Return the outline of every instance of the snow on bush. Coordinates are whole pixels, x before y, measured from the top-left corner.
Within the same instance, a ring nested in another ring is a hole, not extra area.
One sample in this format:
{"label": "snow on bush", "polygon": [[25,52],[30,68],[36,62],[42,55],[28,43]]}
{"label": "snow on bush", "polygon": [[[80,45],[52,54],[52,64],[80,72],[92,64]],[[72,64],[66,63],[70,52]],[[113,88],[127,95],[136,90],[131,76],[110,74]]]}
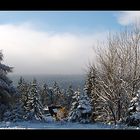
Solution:
{"label": "snow on bush", "polygon": [[126,121],[127,125],[134,126],[139,126],[140,122],[140,91],[139,89],[136,93],[136,96],[131,100],[131,104],[128,111],[129,113],[129,115],[126,119]]}

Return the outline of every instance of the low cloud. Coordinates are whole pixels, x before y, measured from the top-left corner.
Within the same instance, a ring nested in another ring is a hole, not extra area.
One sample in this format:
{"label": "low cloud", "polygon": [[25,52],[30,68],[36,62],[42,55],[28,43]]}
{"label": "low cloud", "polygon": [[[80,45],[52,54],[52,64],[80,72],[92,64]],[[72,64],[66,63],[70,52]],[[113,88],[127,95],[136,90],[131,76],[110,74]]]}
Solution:
{"label": "low cloud", "polygon": [[79,34],[65,33],[61,33],[45,32],[37,30],[30,25],[28,24],[15,25],[11,24],[6,24],[4,25],[0,25],[0,47],[3,51],[4,57],[4,63],[14,67],[14,74],[76,74],[80,73],[79,74],[83,73],[83,69],[88,63],[88,61],[93,59],[94,57],[93,47],[97,45],[97,40],[102,40],[105,38],[106,32],[90,34]]}

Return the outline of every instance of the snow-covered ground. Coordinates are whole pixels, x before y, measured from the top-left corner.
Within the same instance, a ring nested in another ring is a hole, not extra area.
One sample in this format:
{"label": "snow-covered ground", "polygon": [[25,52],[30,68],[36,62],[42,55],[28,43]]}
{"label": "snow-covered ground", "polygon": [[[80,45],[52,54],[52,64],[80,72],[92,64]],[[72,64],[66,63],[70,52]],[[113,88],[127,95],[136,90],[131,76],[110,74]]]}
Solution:
{"label": "snow-covered ground", "polygon": [[132,127],[127,127],[124,125],[109,125],[101,123],[85,124],[76,123],[62,122],[46,122],[48,123],[42,122],[31,122],[28,121],[24,122],[1,122],[0,125],[0,129],[138,129],[140,128]]}

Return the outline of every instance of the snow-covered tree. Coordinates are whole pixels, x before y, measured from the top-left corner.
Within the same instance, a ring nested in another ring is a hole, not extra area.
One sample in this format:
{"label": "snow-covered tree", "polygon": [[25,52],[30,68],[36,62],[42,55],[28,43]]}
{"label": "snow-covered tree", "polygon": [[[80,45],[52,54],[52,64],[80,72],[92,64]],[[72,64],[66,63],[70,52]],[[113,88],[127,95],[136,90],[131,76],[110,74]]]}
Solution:
{"label": "snow-covered tree", "polygon": [[48,98],[47,103],[48,106],[53,105],[54,101],[54,97],[53,88],[52,87],[48,87],[47,92],[48,90],[47,94],[48,92],[48,97],[47,100]]}
{"label": "snow-covered tree", "polygon": [[6,110],[10,108],[11,108],[14,103],[14,97],[16,97],[16,91],[12,84],[12,82],[7,76],[8,73],[11,72],[12,72],[12,67],[7,66],[1,63],[1,62],[3,59],[3,55],[1,51],[0,52],[0,120],[3,119],[3,115]]}
{"label": "snow-covered tree", "polygon": [[15,103],[14,107],[12,109],[8,110],[4,113],[4,121],[12,121],[16,122],[17,121],[21,121],[25,120],[24,115],[25,117],[26,113],[23,107],[23,103],[22,105],[21,102],[16,102],[18,103]]}
{"label": "snow-covered tree", "polygon": [[40,96],[38,90],[37,83],[38,82],[34,79],[29,90],[28,95],[28,99],[26,107],[25,106],[26,112],[26,119],[35,120],[40,120],[44,119],[43,111],[43,107],[40,100]]}
{"label": "snow-covered tree", "polygon": [[70,85],[67,90],[65,94],[65,102],[66,106],[65,104],[67,110],[71,110],[70,109],[72,102],[72,98],[74,94],[74,89],[73,91],[72,85]]}
{"label": "snow-covered tree", "polygon": [[20,99],[19,99],[21,103],[25,106],[27,102],[28,98],[28,94],[29,88],[30,85],[26,82],[25,81],[22,77],[20,77],[17,88],[20,95]]}
{"label": "snow-covered tree", "polygon": [[24,83],[25,85],[25,81],[23,77],[20,77],[19,81],[18,82],[17,88],[19,93],[21,93],[25,90]]}
{"label": "snow-covered tree", "polygon": [[61,89],[60,99],[59,102],[60,102],[59,105],[60,105],[67,108],[68,101],[67,103],[67,101],[68,97],[67,99],[67,94],[65,89]]}
{"label": "snow-covered tree", "polygon": [[26,115],[28,111],[27,110],[28,103],[29,97],[28,92],[29,94],[30,85],[31,84],[29,84],[25,81],[23,77],[20,77],[19,81],[18,82],[17,89],[20,96],[19,95],[18,101],[17,101],[15,106],[12,112],[13,115],[10,117],[14,119],[13,121],[24,120],[26,120]]}
{"label": "snow-covered tree", "polygon": [[[139,24],[136,24],[120,32],[113,34],[109,34],[105,42],[101,42],[97,47],[95,51],[96,53],[96,61],[93,62],[92,66],[96,68],[96,73],[97,75],[95,77],[96,79],[94,83],[98,83],[98,85],[95,84],[96,87],[95,90],[96,95],[98,95],[98,104],[94,106],[96,111],[98,106],[102,108],[97,112],[102,112],[99,115],[100,120],[105,121],[103,122],[115,123],[119,122],[125,118],[127,114],[126,114],[128,109],[130,100],[132,99],[133,95],[134,92],[137,91],[137,85],[140,79],[140,56],[139,58],[140,52],[140,31]],[[91,87],[91,83],[89,82],[89,86],[87,87]],[[91,66],[89,69],[90,70]]]}
{"label": "snow-covered tree", "polygon": [[92,120],[94,121],[98,120],[98,119],[101,114],[101,108],[103,107],[99,106],[100,101],[99,100],[99,96],[97,95],[98,85],[98,81],[96,69],[94,66],[90,66],[89,69],[88,73],[87,74],[86,82],[85,83],[84,90],[87,94],[91,101],[92,109]]}
{"label": "snow-covered tree", "polygon": [[45,106],[49,106],[58,104],[59,99],[57,98],[60,94],[60,90],[57,84],[58,83],[54,83],[53,88],[48,86],[47,84],[44,84],[40,91],[41,97],[41,101],[44,107]]}
{"label": "snow-covered tree", "polygon": [[71,109],[68,116],[68,121],[74,122],[87,123],[91,122],[92,108],[90,103],[90,99],[85,92],[81,93],[80,93],[79,89],[78,91],[76,91],[73,97],[73,101]]}
{"label": "snow-covered tree", "polygon": [[41,89],[40,93],[41,97],[41,101],[43,105],[43,106],[47,106],[48,104],[49,97],[48,92],[48,85],[46,84],[45,83]]}
{"label": "snow-covered tree", "polygon": [[24,118],[26,115],[26,108],[25,108],[27,104],[28,96],[28,92],[29,86],[21,76],[18,82],[17,89],[17,91],[18,95],[15,101],[14,105],[11,109],[6,111],[4,114],[4,121],[22,121],[26,118]]}
{"label": "snow-covered tree", "polygon": [[140,91],[139,89],[136,93],[135,97],[131,100],[129,109],[128,110],[128,116],[126,120],[126,123],[131,126],[139,126],[140,124]]}
{"label": "snow-covered tree", "polygon": [[53,90],[53,95],[54,93],[53,100],[53,105],[60,105],[62,102],[63,98],[63,94],[60,90],[59,86],[56,81],[55,83],[54,81]]}

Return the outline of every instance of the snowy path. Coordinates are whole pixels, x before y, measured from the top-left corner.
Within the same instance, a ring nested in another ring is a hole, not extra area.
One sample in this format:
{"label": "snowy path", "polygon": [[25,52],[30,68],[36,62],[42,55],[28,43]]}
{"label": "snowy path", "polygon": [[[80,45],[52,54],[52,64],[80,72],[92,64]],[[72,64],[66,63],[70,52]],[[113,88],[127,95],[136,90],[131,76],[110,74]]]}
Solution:
{"label": "snowy path", "polygon": [[[126,129],[126,127],[124,126],[120,126],[108,125],[101,123],[87,124],[71,123],[66,123],[56,122],[55,123],[53,122],[45,123],[41,122],[43,123],[37,122],[14,122],[16,123],[10,122],[1,122],[0,125],[0,129]],[[137,129],[136,127],[135,129]]]}

